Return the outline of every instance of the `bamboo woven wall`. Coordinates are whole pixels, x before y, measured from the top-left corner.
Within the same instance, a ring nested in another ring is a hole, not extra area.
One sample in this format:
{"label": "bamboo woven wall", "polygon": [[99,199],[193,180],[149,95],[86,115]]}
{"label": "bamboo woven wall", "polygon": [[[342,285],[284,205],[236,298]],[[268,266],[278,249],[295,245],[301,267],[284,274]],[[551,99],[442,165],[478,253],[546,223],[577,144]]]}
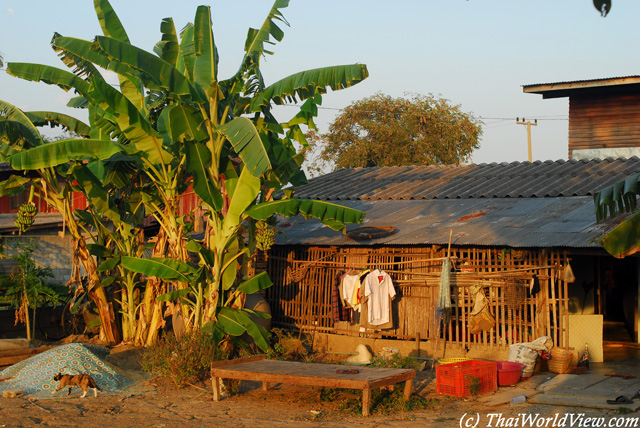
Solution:
{"label": "bamboo woven wall", "polygon": [[[273,325],[285,328],[358,336],[393,338],[409,340],[434,340],[438,333],[435,321],[435,306],[437,301],[442,262],[448,249],[439,247],[322,247],[282,246],[271,249],[267,261],[267,270],[275,285],[267,290],[267,299],[271,308]],[[464,346],[507,346],[513,343],[525,342],[545,335],[552,336],[555,345],[568,346],[568,290],[562,274],[568,261],[566,252],[543,250],[516,250],[489,248],[451,248],[451,257],[458,272],[451,274],[452,296],[452,315],[450,323],[443,326],[441,337]],[[339,271],[365,268],[385,270],[392,277],[397,294],[393,302],[394,329],[385,330],[362,330],[359,324],[344,321],[334,322],[332,314],[331,294]],[[482,283],[496,322],[493,330],[471,335],[467,326],[474,302],[470,287]],[[514,284],[526,285],[526,291],[534,273],[539,278],[541,291],[532,297],[527,290],[523,303],[517,305],[509,293]]]}

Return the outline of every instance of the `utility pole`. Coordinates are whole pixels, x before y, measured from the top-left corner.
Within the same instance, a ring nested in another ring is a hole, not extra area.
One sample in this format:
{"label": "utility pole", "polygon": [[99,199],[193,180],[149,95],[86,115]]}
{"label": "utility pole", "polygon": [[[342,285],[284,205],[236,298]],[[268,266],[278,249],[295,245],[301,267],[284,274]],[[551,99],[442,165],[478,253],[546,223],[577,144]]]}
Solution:
{"label": "utility pole", "polygon": [[517,117],[516,122],[516,123],[521,125],[525,125],[527,126],[528,148],[528,161],[532,163],[532,157],[531,136],[531,126],[537,126],[537,119],[535,119],[533,123],[531,121],[527,121],[524,117],[521,122]]}

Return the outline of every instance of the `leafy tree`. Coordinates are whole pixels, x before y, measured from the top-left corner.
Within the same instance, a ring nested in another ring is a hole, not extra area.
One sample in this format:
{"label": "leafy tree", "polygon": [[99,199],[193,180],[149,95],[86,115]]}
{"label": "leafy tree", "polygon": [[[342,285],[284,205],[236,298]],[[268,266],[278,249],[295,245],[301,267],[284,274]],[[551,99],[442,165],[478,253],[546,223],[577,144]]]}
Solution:
{"label": "leafy tree", "polygon": [[39,247],[31,240],[27,242],[17,241],[14,249],[15,253],[10,257],[18,263],[8,278],[8,287],[5,295],[16,309],[16,323],[21,322],[26,325],[27,340],[33,340],[35,329],[36,309],[43,304],[58,304],[59,296],[55,290],[46,284],[46,279],[54,277],[49,267],[37,267],[32,253]]}
{"label": "leafy tree", "polygon": [[357,101],[348,106],[335,120],[330,126],[328,133],[321,135],[313,131],[308,134],[308,138],[318,154],[315,166],[315,172],[328,165],[335,170],[343,168],[405,165],[458,164],[468,159],[474,149],[479,147],[479,138],[482,132],[479,121],[469,114],[462,112],[459,106],[453,106],[447,100],[428,96],[414,95],[409,99],[392,97],[379,93],[374,96]]}
{"label": "leafy tree", "polygon": [[[88,291],[103,290],[107,285],[120,287],[124,337],[141,344],[154,343],[168,311],[182,318],[188,330],[206,327],[220,339],[249,332],[259,347],[266,348],[268,332],[249,318],[256,313],[243,308],[245,293],[252,293],[272,285],[266,274],[252,275],[248,266],[255,249],[254,222],[268,220],[273,214],[314,216],[335,230],[344,230],[344,222],[361,222],[361,212],[325,202],[293,199],[273,200],[272,194],[288,183],[299,184],[307,180],[300,168],[304,155],[297,153],[293,143],[306,144],[300,125],[312,126],[322,94],[354,85],[369,76],[365,65],[343,65],[299,72],[267,86],[259,69],[262,56],[270,53],[264,46],[282,40],[283,34],[277,23],[286,23],[280,10],[288,6],[289,0],[276,0],[261,28],[248,30],[244,56],[236,74],[225,80],[218,79],[218,55],[211,27],[210,8],[198,7],[194,21],[178,35],[170,17],[161,22],[162,39],[156,46],[153,54],[131,45],[122,25],[107,0],[93,0],[104,36],[97,36],[93,42],[55,35],[51,44],[73,73],[38,64],[9,63],[7,72],[21,78],[53,84],[80,94],[69,104],[89,109],[90,131],[83,133],[73,129],[70,119],[46,114],[87,139],[69,139],[43,144],[30,115],[7,104],[0,125],[1,151],[14,169],[39,171],[40,195],[69,217],[69,227],[89,277]],[[192,188],[200,198],[207,222],[205,237],[201,243],[189,238],[194,212],[180,212],[180,198]],[[140,223],[145,216],[153,216],[161,227],[150,259],[141,259]],[[286,123],[278,123],[271,112],[272,105],[298,100],[304,101],[299,112]],[[89,200],[89,209],[72,213],[63,202],[74,190],[83,192]],[[106,310],[100,313],[102,331],[111,342],[115,336],[112,315]],[[16,191],[30,180],[14,176],[2,185],[4,193]],[[120,80],[119,90],[106,83],[98,69],[116,71]],[[102,295],[96,303],[108,309],[108,303]],[[64,177],[65,191],[55,190]],[[248,246],[242,235],[249,229]],[[92,256],[103,259],[98,267]]]}

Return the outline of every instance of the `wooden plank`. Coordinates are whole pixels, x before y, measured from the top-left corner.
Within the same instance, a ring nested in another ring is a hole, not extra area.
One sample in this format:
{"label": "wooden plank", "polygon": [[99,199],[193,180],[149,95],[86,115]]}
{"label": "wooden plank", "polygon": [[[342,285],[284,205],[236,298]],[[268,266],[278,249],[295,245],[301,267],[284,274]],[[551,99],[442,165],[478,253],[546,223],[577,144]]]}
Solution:
{"label": "wooden plank", "polygon": [[256,356],[251,356],[237,359],[227,360],[216,361],[211,364],[211,369],[215,368],[246,363],[257,361],[260,361],[266,359],[266,355],[254,355]]}

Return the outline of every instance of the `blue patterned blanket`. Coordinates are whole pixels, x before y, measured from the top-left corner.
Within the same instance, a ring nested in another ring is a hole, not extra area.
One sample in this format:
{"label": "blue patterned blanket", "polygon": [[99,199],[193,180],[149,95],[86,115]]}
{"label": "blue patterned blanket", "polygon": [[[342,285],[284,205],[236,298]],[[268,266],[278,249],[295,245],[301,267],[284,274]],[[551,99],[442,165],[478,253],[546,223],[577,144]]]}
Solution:
{"label": "blue patterned blanket", "polygon": [[[68,374],[90,374],[104,393],[117,394],[134,382],[126,376],[120,373],[104,359],[109,353],[109,348],[79,343],[72,343],[51,349],[7,368],[0,373],[0,391],[11,390],[18,390],[29,396],[37,398],[53,398],[66,396],[68,390],[65,388],[52,395],[52,391],[58,386],[58,382],[53,380],[53,376],[57,373]],[[82,394],[81,388],[74,387],[71,392],[71,396],[77,396]]]}

